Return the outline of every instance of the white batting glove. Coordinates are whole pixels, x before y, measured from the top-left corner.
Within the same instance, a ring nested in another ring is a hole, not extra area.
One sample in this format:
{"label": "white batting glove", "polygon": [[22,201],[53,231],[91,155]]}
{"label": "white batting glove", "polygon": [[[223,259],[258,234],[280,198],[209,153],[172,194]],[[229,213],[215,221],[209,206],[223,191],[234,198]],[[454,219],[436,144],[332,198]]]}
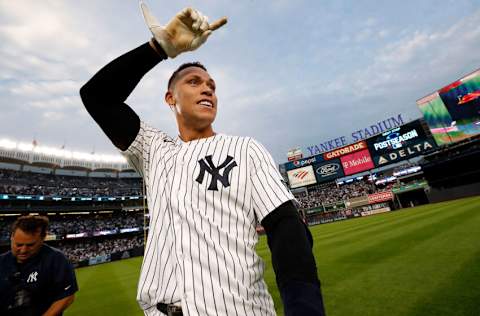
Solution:
{"label": "white batting glove", "polygon": [[173,58],[185,51],[193,51],[203,44],[211,34],[215,30],[227,23],[227,18],[224,17],[211,24],[208,23],[208,18],[195,9],[189,8],[185,8],[174,17],[166,26],[162,26],[151,13],[145,3],[140,2],[141,9],[145,20],[148,27],[152,33],[155,39],[161,46],[165,52],[169,57]]}

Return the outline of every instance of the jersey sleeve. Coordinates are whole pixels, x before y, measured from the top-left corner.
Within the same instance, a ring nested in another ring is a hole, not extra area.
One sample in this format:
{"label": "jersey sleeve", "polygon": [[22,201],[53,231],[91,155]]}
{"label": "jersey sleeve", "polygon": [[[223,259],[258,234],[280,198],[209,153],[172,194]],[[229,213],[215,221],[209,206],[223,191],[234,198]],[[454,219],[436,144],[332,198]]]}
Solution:
{"label": "jersey sleeve", "polygon": [[160,138],[160,140],[166,140],[167,135],[159,130],[149,126],[149,125],[142,121],[140,123],[140,128],[137,135],[134,140],[130,145],[125,151],[121,151],[122,155],[126,158],[128,162],[143,178],[148,177],[148,163],[150,155],[152,148],[152,144],[156,138]]}
{"label": "jersey sleeve", "polygon": [[78,291],[78,286],[73,266],[71,264],[68,260],[62,253],[58,253],[56,256],[54,265],[55,269],[53,280],[53,301],[57,301],[64,298],[72,295]]}
{"label": "jersey sleeve", "polygon": [[272,157],[265,147],[255,140],[252,139],[249,144],[250,174],[252,189],[252,201],[255,212],[259,222],[268,214],[284,203],[290,200],[295,200],[294,196],[287,187]]}

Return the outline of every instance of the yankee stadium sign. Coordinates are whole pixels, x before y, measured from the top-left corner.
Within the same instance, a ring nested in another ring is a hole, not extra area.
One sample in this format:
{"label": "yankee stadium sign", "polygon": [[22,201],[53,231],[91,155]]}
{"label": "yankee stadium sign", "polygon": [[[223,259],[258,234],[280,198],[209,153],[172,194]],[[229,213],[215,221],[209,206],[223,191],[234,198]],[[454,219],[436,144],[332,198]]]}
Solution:
{"label": "yankee stadium sign", "polygon": [[356,142],[366,139],[372,136],[393,128],[398,127],[404,124],[404,121],[400,113],[396,117],[394,116],[366,127],[358,130],[351,133],[350,137],[344,136],[339,137],[317,144],[311,146],[307,146],[310,156],[312,156],[327,152],[346,145],[349,143]]}

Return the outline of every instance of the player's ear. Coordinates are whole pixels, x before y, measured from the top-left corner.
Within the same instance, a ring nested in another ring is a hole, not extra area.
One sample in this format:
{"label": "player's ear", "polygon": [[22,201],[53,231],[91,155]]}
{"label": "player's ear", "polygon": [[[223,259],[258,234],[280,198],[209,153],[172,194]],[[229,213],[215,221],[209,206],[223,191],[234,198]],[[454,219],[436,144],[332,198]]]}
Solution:
{"label": "player's ear", "polygon": [[170,107],[175,105],[176,103],[175,98],[172,91],[169,88],[165,94],[165,101]]}

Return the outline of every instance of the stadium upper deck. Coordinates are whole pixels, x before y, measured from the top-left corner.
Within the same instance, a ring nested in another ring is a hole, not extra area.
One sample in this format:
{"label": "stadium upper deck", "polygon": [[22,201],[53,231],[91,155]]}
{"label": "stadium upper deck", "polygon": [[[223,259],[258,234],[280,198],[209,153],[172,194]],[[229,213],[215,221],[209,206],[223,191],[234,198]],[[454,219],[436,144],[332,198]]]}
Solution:
{"label": "stadium upper deck", "polygon": [[[85,173],[96,172],[112,172],[117,174],[122,173],[130,174],[134,172],[133,168],[128,164],[125,158],[119,155],[111,155],[93,154],[78,152],[55,148],[15,142],[4,139],[0,139],[0,163],[9,164],[11,168],[20,168],[24,165],[27,165],[50,169],[54,171],[61,169],[84,171]],[[134,176],[138,177],[138,173]]]}

